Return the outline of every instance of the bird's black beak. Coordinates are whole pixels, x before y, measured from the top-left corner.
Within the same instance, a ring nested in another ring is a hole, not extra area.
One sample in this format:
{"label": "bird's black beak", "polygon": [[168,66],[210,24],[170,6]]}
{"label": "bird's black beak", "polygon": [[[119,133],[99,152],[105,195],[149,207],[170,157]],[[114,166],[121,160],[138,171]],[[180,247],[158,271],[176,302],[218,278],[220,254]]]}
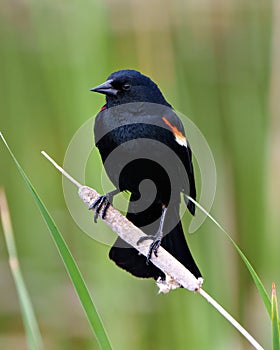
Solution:
{"label": "bird's black beak", "polygon": [[109,79],[102,84],[91,89],[89,90],[91,91],[101,93],[107,95],[116,95],[118,92],[118,90],[114,88],[113,89],[112,82],[114,80],[110,79]]}

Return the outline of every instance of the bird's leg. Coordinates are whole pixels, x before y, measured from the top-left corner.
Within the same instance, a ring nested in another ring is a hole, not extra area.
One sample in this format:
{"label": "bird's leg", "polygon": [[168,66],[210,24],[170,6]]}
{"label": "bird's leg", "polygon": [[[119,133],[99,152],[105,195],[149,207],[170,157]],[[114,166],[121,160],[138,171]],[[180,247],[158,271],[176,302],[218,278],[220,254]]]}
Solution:
{"label": "bird's leg", "polygon": [[138,244],[148,239],[152,239],[153,241],[150,246],[149,249],[147,257],[147,262],[146,260],[147,265],[148,265],[151,258],[153,251],[155,255],[157,258],[157,252],[162,240],[163,236],[163,230],[164,222],[166,214],[167,208],[164,204],[162,207],[162,212],[160,220],[160,222],[158,230],[155,235],[147,235],[140,238],[137,243]]}
{"label": "bird's leg", "polygon": [[121,191],[118,189],[116,189],[103,195],[99,197],[89,206],[89,210],[93,209],[95,210],[94,217],[94,221],[96,224],[98,216],[100,213],[101,211],[101,218],[104,219],[106,215],[106,213],[109,207],[113,200],[113,197]]}

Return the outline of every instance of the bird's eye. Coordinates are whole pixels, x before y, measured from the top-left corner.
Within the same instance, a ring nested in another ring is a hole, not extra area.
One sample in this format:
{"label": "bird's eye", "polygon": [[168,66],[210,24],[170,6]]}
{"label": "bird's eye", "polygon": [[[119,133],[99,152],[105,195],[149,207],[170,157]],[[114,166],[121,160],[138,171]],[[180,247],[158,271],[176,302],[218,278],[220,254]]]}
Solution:
{"label": "bird's eye", "polygon": [[126,91],[130,90],[131,86],[129,83],[125,83],[126,84],[123,84],[122,88],[124,88],[122,89]]}

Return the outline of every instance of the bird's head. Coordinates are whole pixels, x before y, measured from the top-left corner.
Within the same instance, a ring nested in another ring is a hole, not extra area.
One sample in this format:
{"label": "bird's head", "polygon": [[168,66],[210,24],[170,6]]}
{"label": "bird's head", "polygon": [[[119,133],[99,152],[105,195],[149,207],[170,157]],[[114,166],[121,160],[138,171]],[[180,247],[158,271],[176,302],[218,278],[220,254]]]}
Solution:
{"label": "bird's head", "polygon": [[127,103],[136,102],[144,102],[155,103],[170,106],[163,96],[157,85],[148,77],[135,70],[121,70],[111,74],[104,83],[95,87],[91,89],[91,91],[101,93],[106,95],[106,100],[108,108],[119,105]]}

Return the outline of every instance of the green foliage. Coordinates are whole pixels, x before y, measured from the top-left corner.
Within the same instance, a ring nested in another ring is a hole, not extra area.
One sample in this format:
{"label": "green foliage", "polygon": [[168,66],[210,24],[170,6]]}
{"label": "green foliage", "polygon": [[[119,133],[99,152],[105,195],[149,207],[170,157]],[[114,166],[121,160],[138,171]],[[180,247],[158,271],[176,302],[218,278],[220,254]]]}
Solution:
{"label": "green foliage", "polygon": [[11,270],[14,280],[18,296],[27,340],[28,348],[31,350],[43,350],[43,345],[41,335],[30,298],[28,291],[25,284],[23,276],[21,271],[13,232],[11,222],[8,205],[4,190],[0,188],[0,210],[2,225],[9,257],[9,261]]}
{"label": "green foliage", "polygon": [[[67,271],[82,305],[89,322],[95,334],[101,349],[104,350],[111,350],[111,346],[101,320],[96,309],[87,287],[76,263],[66,243],[53,220],[39,196],[18,162],[6,142],[1,133],[0,136],[4,142],[18,169],[25,183],[32,195],[49,229],[49,231],[54,241],[63,261]],[[23,280],[21,280],[18,288],[23,289]],[[23,313],[24,317],[25,319],[25,313]],[[26,310],[29,311],[30,307]]]}
{"label": "green foliage", "polygon": [[279,350],[280,348],[280,331],[279,327],[280,325],[279,321],[278,306],[276,291],[275,285],[273,282],[272,287],[272,298],[271,302],[272,308],[271,316],[272,322],[272,332],[273,346],[273,350]]}
{"label": "green foliage", "polygon": [[218,228],[224,232],[226,236],[232,244],[242,259],[248,270],[249,271],[256,286],[262,299],[265,306],[269,315],[270,317],[271,315],[271,303],[268,295],[265,289],[263,284],[260,279],[257,273],[245,255],[239,247],[232,238],[230,234],[223,228],[215,218],[211,215],[198,203],[194,200],[189,197],[189,199],[195,203],[197,207],[199,207],[215,224]]}
{"label": "green foliage", "polygon": [[[114,69],[135,68],[150,76],[158,83],[169,102],[178,110],[191,118],[204,134],[214,155],[218,176],[216,198],[211,212],[227,229],[259,275],[266,288],[280,274],[279,255],[280,238],[279,193],[279,117],[277,100],[279,68],[278,49],[272,50],[272,38],[277,38],[277,31],[273,35],[273,27],[280,23],[272,1],[227,1],[218,3],[209,1],[124,1],[29,0],[16,2],[0,1],[0,109],[0,127],[35,187],[63,233],[89,286],[94,285],[94,299],[102,314],[103,323],[110,332],[110,338],[116,349],[163,349],[205,349],[246,348],[240,342],[240,338],[223,319],[196,296],[179,290],[167,296],[157,296],[153,282],[135,279],[117,268],[108,259],[108,248],[82,233],[69,214],[62,194],[60,178],[41,156],[40,151],[44,149],[61,164],[70,141],[76,130],[104,105],[104,99],[89,92],[90,88],[102,82]],[[76,310],[63,269],[40,217],[33,214],[35,208],[4,148],[0,145],[0,183],[6,190],[9,199],[20,260],[44,338],[52,350],[92,350],[92,335],[83,323],[84,317]],[[265,348],[271,348],[266,311],[243,263],[230,244],[210,222],[205,222],[198,232],[187,237],[192,252],[203,274],[207,291],[216,298],[248,329],[265,341]],[[19,327],[21,317],[10,279],[6,250],[0,249],[1,282],[0,287],[0,349],[23,348],[23,329]],[[85,183],[102,193],[99,155],[94,150],[87,165]],[[111,232],[100,221],[88,235],[112,236]],[[195,174],[200,194],[199,169],[195,163]],[[189,215],[184,216],[184,228],[187,233]],[[258,317],[250,317],[252,309]],[[0,233],[0,248],[4,245]],[[54,316],[54,310],[63,310]]]}

